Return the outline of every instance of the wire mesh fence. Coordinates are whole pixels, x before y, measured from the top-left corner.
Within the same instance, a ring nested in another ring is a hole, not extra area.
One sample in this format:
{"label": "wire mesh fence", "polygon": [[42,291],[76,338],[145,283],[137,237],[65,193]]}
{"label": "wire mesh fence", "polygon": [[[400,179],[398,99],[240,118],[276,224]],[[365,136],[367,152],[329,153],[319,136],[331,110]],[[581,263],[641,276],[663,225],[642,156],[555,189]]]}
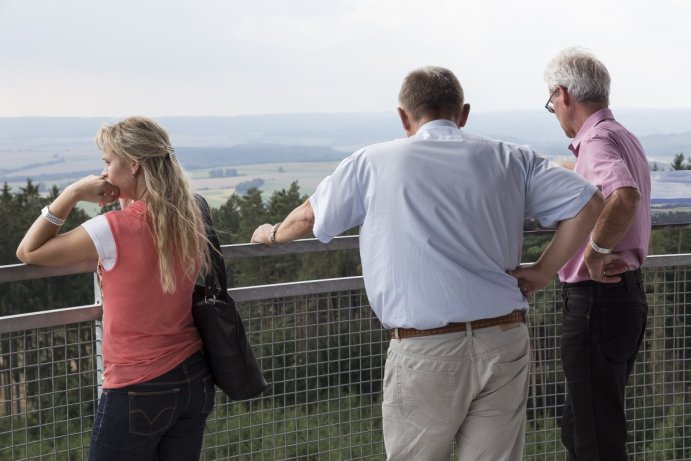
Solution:
{"label": "wire mesh fence", "polygon": [[94,404],[97,397],[94,322],[83,323],[8,333],[0,336],[0,460],[51,459],[69,460],[86,458],[84,447],[88,447],[94,412]]}
{"label": "wire mesh fence", "polygon": [[[202,454],[203,460],[380,460],[385,458],[381,427],[381,381],[389,336],[372,314],[363,290],[351,290],[323,294],[294,296],[238,303],[250,338],[271,387],[260,397],[244,402],[230,402],[220,391],[216,396],[216,406],[208,421]],[[99,366],[96,331],[94,321],[0,334],[0,460],[41,459],[86,460],[97,395]],[[648,267],[644,273],[650,308],[646,336],[628,386],[627,403],[630,438],[628,450],[632,460],[691,460],[691,371],[688,364],[691,353],[691,313],[687,304],[689,266]],[[532,352],[525,460],[566,460],[566,455],[560,441],[559,420],[565,389],[559,354],[562,303],[559,286],[555,283],[533,296],[529,318]]]}

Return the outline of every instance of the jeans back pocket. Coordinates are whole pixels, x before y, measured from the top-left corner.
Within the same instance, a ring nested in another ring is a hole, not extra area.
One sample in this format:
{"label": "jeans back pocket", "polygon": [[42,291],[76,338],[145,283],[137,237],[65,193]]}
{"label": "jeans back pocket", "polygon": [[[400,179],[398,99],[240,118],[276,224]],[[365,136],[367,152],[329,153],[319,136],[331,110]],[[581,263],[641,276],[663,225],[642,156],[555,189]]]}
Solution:
{"label": "jeans back pocket", "polygon": [[138,391],[128,393],[129,406],[129,433],[139,435],[152,435],[166,431],[170,425],[175,414],[180,392],[180,388],[168,389],[170,390],[145,392]]}

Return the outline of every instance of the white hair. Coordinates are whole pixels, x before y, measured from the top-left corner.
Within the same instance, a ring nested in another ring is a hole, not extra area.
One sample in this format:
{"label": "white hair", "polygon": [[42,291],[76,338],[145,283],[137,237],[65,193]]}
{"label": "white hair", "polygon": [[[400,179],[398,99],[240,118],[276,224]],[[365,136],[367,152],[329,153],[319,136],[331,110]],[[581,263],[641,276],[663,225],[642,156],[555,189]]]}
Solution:
{"label": "white hair", "polygon": [[580,103],[604,103],[609,105],[610,78],[607,67],[589,51],[579,47],[571,47],[563,50],[547,64],[544,74],[544,78],[550,92],[554,91],[556,87],[561,86],[567,89],[568,93]]}

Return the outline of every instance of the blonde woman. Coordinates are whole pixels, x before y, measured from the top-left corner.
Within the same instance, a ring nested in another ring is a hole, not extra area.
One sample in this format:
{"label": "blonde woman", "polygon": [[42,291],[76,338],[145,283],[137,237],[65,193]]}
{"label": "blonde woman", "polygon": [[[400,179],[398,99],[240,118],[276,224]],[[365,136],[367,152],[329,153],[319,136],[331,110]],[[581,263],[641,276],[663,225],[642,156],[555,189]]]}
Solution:
{"label": "blonde woman", "polygon": [[[214,404],[214,384],[201,351],[202,344],[192,319],[191,300],[195,280],[207,257],[201,214],[165,130],[152,120],[142,117],[130,117],[120,122],[102,127],[96,137],[105,166],[101,176],[88,176],[68,186],[41,214],[28,231],[17,250],[18,259],[26,263],[56,266],[88,261],[98,265],[103,296],[103,391],[96,414],[89,456],[89,460],[197,460],[200,454],[205,421]],[[122,210],[110,212],[89,220],[70,232],[60,233],[60,227],[76,202],[85,201],[105,205],[119,199]]]}

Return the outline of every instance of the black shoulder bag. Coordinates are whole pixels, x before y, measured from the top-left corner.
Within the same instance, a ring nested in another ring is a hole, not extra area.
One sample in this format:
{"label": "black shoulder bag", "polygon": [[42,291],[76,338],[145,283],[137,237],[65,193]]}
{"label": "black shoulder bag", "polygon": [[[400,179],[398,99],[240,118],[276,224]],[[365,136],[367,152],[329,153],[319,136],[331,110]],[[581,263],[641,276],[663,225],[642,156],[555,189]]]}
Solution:
{"label": "black shoulder bag", "polygon": [[[204,198],[197,194],[196,196],[204,219],[212,265],[205,277],[204,286],[195,285],[192,301],[192,314],[203,343],[204,353],[216,385],[233,400],[242,400],[256,396],[267,388],[268,384],[263,376],[245,332],[244,326],[234,301],[227,291],[226,271],[217,234],[213,226],[209,205]],[[215,286],[218,279],[219,287]]]}

